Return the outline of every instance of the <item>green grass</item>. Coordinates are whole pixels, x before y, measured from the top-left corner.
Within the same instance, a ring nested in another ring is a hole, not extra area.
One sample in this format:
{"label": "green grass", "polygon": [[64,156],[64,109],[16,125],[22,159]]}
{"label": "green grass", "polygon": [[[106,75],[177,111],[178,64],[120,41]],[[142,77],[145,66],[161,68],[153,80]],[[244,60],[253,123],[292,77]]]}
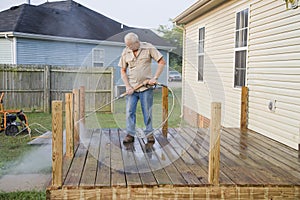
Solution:
{"label": "green grass", "polygon": [[46,199],[46,192],[44,191],[24,191],[20,192],[10,192],[4,193],[6,192],[0,192],[0,200],[42,200]]}

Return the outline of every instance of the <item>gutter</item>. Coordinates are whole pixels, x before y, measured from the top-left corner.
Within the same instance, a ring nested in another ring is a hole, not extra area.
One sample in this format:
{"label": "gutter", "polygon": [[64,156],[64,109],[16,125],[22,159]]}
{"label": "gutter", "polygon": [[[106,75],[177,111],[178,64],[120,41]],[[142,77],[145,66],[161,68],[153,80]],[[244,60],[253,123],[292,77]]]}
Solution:
{"label": "gutter", "polygon": [[[24,38],[33,39],[50,40],[54,41],[67,42],[72,42],[90,44],[103,45],[114,46],[118,46],[125,47],[125,44],[122,42],[118,42],[101,40],[83,39],[67,37],[53,36],[48,35],[34,34],[18,32],[2,32],[4,33],[0,33],[0,37],[2,35],[7,36]],[[173,49],[175,49],[175,47],[157,46],[155,46],[159,49],[169,51]]]}
{"label": "gutter", "polygon": [[190,7],[179,15],[174,19],[173,20],[174,23],[179,24],[183,24],[183,25],[188,23],[202,15],[208,12],[218,6],[226,2],[228,2],[228,0],[199,0],[199,1],[195,3]]}

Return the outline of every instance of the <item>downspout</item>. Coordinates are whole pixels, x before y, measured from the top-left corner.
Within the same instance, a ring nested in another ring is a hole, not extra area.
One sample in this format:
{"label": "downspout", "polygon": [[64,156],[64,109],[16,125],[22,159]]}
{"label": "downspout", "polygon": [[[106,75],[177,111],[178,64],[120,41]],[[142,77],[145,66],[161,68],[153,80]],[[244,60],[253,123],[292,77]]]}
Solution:
{"label": "downspout", "polygon": [[185,70],[183,70],[183,66],[185,69],[185,41],[186,29],[185,29],[183,25],[183,27],[176,24],[176,22],[174,23],[176,27],[177,27],[183,31],[182,52],[182,59],[183,57],[182,62],[182,82],[181,86],[182,88],[181,103],[182,101],[181,109],[181,113],[180,118],[184,117],[183,116],[183,106],[185,102],[184,101],[184,96],[183,91],[185,84]]}
{"label": "downspout", "polygon": [[16,43],[14,39],[11,39],[9,38],[7,33],[3,35],[6,37],[4,38],[11,42],[11,49],[12,59],[11,64],[16,64],[16,55],[15,57],[16,53],[15,55],[16,44],[15,46]]}

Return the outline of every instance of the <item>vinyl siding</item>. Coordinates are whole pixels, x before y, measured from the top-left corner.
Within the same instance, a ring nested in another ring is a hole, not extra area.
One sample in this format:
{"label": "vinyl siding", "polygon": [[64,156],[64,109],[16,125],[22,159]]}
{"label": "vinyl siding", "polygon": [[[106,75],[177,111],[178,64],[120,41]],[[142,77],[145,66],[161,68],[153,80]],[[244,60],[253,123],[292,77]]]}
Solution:
{"label": "vinyl siding", "polygon": [[53,65],[76,66],[93,66],[91,61],[92,57],[92,49],[96,47],[96,45],[86,44],[81,44],[66,42],[51,41],[43,40],[27,39],[17,38],[17,64],[44,64]]}
{"label": "vinyl siding", "polygon": [[[250,32],[248,73],[249,101],[249,128],[294,148],[298,148],[299,141],[300,113],[300,31],[300,16],[299,9],[291,10],[286,10],[284,2],[275,0],[264,1],[254,1],[251,5],[250,14],[251,18],[250,25]],[[269,100],[276,100],[276,107],[275,111],[269,111],[268,106]]]}
{"label": "vinyl siding", "polygon": [[[210,106],[212,101],[217,101],[222,103],[222,125],[228,127],[239,127],[241,90],[239,89],[233,88],[234,72],[234,57],[235,35],[235,20],[236,12],[249,7],[246,1],[230,1],[208,14],[204,15],[196,20],[186,25],[185,49],[184,70],[184,77],[185,79],[183,85],[184,89],[183,94],[183,105],[210,119]],[[198,29],[204,26],[206,30],[205,35],[204,82],[197,82],[197,73]]]}
{"label": "vinyl siding", "polygon": [[[230,1],[186,25],[184,56],[183,105],[204,116],[210,118],[210,104],[213,100],[222,102],[222,126],[228,126],[239,127],[241,90],[233,88],[233,84],[235,28],[235,13],[249,7],[249,27],[247,73],[246,84],[249,90],[248,128],[287,145],[297,149],[300,142],[300,36],[300,15],[299,8],[294,10],[285,10],[285,1],[271,0],[254,0],[250,1]],[[204,82],[197,82],[197,59],[198,29],[204,26],[206,30],[205,37],[205,53]],[[270,100],[276,100],[276,111],[269,111],[268,106]]]}
{"label": "vinyl siding", "polygon": [[13,52],[12,54],[13,48],[13,41],[8,40],[4,38],[0,38],[0,64],[13,64]]}

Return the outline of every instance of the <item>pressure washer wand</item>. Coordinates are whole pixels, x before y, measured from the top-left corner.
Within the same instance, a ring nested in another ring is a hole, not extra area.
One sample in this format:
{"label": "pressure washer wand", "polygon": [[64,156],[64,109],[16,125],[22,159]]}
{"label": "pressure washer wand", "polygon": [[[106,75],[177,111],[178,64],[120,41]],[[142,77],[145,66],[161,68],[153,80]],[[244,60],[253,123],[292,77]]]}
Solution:
{"label": "pressure washer wand", "polygon": [[[141,88],[141,87],[145,87],[143,86],[147,87],[148,80],[145,81],[134,88],[132,89],[135,91]],[[124,93],[120,95],[117,97],[116,96],[116,100],[124,97],[128,95],[127,94],[129,93],[125,92]]]}
{"label": "pressure washer wand", "polygon": [[[145,87],[149,88],[150,85],[148,84],[148,80],[145,81],[141,84],[140,84],[134,88],[134,92],[135,91],[141,88],[141,87]],[[169,87],[161,83],[157,82],[153,85],[156,86],[158,86],[156,85],[160,86],[168,88]],[[124,97],[127,95],[127,92],[126,92],[122,94],[117,97],[116,96],[116,100]]]}

